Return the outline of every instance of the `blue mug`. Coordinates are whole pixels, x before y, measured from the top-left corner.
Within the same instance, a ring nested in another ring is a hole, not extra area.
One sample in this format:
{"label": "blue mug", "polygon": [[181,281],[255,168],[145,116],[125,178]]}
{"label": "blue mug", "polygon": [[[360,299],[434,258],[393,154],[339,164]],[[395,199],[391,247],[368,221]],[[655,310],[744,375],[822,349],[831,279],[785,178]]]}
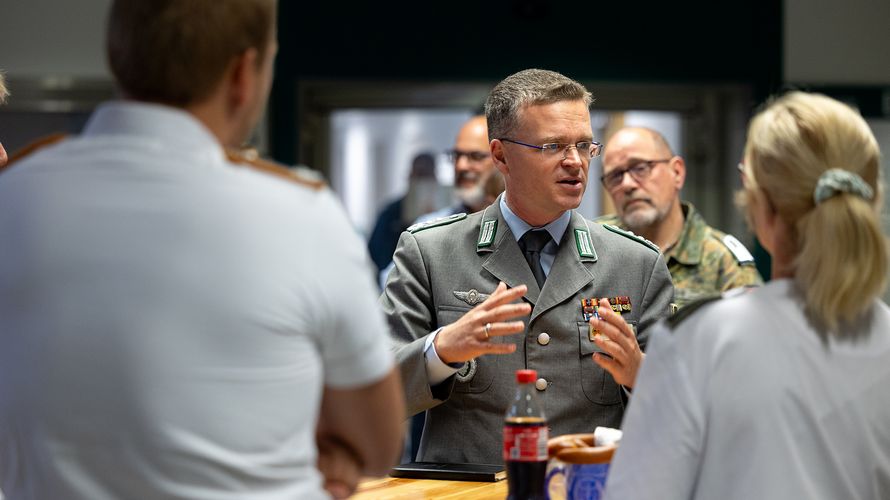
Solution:
{"label": "blue mug", "polygon": [[552,500],[598,500],[602,498],[611,459],[616,449],[616,445],[590,446],[594,440],[592,435],[568,435],[551,441],[551,457],[545,481],[548,498]]}
{"label": "blue mug", "polygon": [[599,500],[602,496],[610,463],[603,463],[583,464],[556,462],[547,473],[546,482],[546,489],[549,499],[554,500],[564,499],[569,500]]}

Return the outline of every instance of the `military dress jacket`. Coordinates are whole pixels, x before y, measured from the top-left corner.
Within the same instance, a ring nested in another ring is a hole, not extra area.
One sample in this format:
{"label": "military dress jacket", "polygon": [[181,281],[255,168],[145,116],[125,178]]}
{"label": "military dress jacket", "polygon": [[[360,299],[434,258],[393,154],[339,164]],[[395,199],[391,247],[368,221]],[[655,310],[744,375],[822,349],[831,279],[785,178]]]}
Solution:
{"label": "military dress jacket", "polygon": [[[426,228],[403,233],[394,256],[395,265],[380,300],[388,320],[405,391],[409,416],[428,409],[417,460],[449,462],[502,463],[502,431],[504,415],[516,391],[515,370],[532,368],[538,371],[538,394],[547,417],[551,436],[594,431],[596,426],[620,427],[626,403],[626,392],[590,358],[597,349],[582,310],[581,299],[628,298],[623,316],[636,330],[639,343],[645,348],[648,330],[655,322],[669,315],[673,289],[667,267],[657,249],[628,234],[614,232],[573,212],[543,289],[539,288],[496,202],[483,211],[467,216],[459,213],[445,222],[430,222]],[[501,280],[511,288],[525,283],[529,288],[524,300],[533,306],[524,332],[506,337],[492,337],[492,342],[516,343],[516,352],[504,355],[483,355],[469,362],[455,375],[434,387],[429,385],[424,356],[424,343],[432,332],[455,321],[492,293]]]}
{"label": "military dress jacket", "polygon": [[[698,299],[718,295],[723,292],[737,287],[762,285],[763,281],[757,269],[752,255],[738,239],[709,226],[691,203],[683,202],[684,225],[678,240],[665,254],[669,271],[675,288],[675,302],[678,307],[682,307]],[[615,225],[626,230],[617,216],[611,215],[595,219],[599,223]]]}

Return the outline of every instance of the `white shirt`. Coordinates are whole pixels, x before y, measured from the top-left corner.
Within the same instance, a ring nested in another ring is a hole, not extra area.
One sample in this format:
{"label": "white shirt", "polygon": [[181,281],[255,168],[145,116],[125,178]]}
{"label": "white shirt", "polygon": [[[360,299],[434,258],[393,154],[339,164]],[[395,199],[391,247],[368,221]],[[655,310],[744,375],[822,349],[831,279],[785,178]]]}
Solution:
{"label": "white shirt", "polygon": [[228,162],[215,138],[192,116],[170,107],[115,102],[97,110],[81,136],[37,153],[0,176],[0,479],[8,500],[23,498],[107,499],[118,498],[275,499],[326,498],[315,464],[314,434],[322,387],[353,388],[380,380],[393,366],[362,242],[350,226],[339,203],[326,188],[318,191]]}
{"label": "white shirt", "polygon": [[890,308],[876,300],[871,310],[870,324],[849,338],[828,337],[824,342],[804,318],[802,303],[790,280],[778,280],[758,289],[708,304],[670,331],[662,323],[653,333],[623,425],[624,437],[614,459],[606,487],[606,499],[846,499],[890,499]]}

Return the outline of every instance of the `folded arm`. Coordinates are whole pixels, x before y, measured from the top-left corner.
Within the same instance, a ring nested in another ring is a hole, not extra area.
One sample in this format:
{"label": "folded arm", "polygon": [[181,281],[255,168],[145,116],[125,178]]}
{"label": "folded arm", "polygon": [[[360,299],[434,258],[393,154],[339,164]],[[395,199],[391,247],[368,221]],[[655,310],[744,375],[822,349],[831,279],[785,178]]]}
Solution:
{"label": "folded arm", "polygon": [[397,371],[393,369],[382,380],[363,387],[348,389],[325,387],[323,394],[320,415],[316,435],[319,455],[318,468],[324,477],[326,490],[337,499],[353,493],[361,476],[383,476],[396,463],[402,448],[404,401]]}

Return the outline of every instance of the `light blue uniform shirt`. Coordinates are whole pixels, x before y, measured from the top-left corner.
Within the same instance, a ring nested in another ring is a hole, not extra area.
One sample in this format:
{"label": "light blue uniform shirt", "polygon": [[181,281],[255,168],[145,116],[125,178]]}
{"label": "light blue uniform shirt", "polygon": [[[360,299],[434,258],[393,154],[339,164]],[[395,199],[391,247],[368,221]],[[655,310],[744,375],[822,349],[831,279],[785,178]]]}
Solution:
{"label": "light blue uniform shirt", "polygon": [[501,196],[499,201],[502,214],[506,222],[517,242],[527,231],[537,229],[543,229],[549,232],[552,239],[542,250],[540,260],[545,276],[549,276],[549,273],[555,259],[559,244],[567,228],[571,218],[571,211],[566,211],[558,218],[543,227],[533,227],[516,215],[508,206],[505,200],[505,196]]}

